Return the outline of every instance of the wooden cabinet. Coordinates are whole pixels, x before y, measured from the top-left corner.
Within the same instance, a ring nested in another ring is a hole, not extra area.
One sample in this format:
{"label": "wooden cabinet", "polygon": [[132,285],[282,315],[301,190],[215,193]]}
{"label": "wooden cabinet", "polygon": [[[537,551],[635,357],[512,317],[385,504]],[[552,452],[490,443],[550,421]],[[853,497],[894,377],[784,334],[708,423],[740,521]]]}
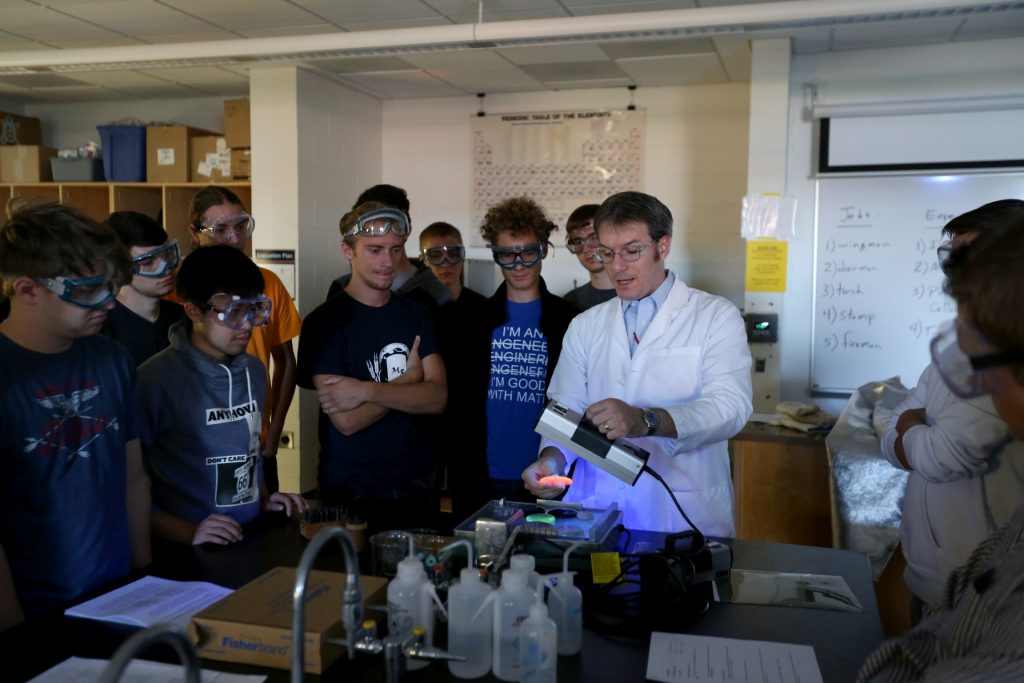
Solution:
{"label": "wooden cabinet", "polygon": [[831,512],[829,466],[823,435],[809,436],[798,431],[759,423],[750,423],[730,441],[735,499],[734,508],[737,538],[826,547],[831,547]]}
{"label": "wooden cabinet", "polygon": [[[104,220],[111,212],[126,210],[137,211],[162,221],[169,235],[178,239],[184,256],[192,249],[188,229],[188,208],[192,198],[199,189],[205,187],[207,183],[161,184],[146,183],[52,183],[0,184],[0,200],[6,205],[12,198],[30,202],[57,202],[78,208],[97,220]],[[251,186],[249,182],[225,182],[217,184],[229,188],[239,196],[247,207],[251,207]]]}

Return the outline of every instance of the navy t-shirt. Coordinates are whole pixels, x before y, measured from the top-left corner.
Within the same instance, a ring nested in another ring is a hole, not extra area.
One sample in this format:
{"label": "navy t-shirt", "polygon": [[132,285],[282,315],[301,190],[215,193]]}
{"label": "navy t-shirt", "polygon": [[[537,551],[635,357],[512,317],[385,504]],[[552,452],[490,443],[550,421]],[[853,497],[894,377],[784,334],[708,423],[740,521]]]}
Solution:
{"label": "navy t-shirt", "polygon": [[12,572],[20,604],[28,615],[71,600],[106,583],[124,577],[130,570],[130,542],[126,503],[126,442],[138,438],[134,407],[135,369],[128,351],[101,334],[77,339],[67,351],[55,354],[39,353],[23,348],[0,333],[0,457],[4,466],[0,486],[0,538]]}
{"label": "navy t-shirt", "polygon": [[[423,359],[437,352],[433,322],[423,307],[399,295],[392,294],[387,304],[381,307],[366,306],[342,291],[309,314],[303,322],[297,362],[297,384],[303,388],[314,389],[312,377],[318,374],[337,375],[380,382],[390,382],[404,374],[409,351],[417,335],[421,337],[419,353]],[[426,473],[431,465],[428,424],[425,416],[391,410],[380,420],[357,433],[346,436],[336,429],[324,413],[319,414],[320,458],[318,472],[320,486],[340,487],[355,496],[374,497],[384,496]]]}
{"label": "navy t-shirt", "polygon": [[137,367],[149,358],[169,346],[168,333],[170,326],[184,318],[184,310],[181,305],[170,301],[159,300],[159,316],[155,322],[148,321],[117,301],[114,309],[109,311],[101,333],[112,338],[130,351]]}
{"label": "navy t-shirt", "polygon": [[541,298],[534,301],[526,303],[507,302],[508,319],[504,325],[493,330],[491,345],[491,364],[487,403],[487,457],[490,476],[497,479],[519,479],[523,470],[536,460],[541,436],[533,430],[545,404],[546,374],[548,359],[548,341],[539,328],[541,309]]}

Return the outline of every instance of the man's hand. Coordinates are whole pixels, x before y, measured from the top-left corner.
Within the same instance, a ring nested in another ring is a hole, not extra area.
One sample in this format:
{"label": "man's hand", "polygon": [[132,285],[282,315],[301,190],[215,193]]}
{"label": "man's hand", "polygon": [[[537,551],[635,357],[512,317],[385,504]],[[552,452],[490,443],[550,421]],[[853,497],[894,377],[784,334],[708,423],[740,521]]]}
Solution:
{"label": "man's hand", "polygon": [[560,475],[565,466],[565,460],[561,452],[556,449],[549,447],[543,450],[540,458],[524,470],[521,476],[527,491],[539,498],[552,499],[560,495],[566,488],[561,485],[540,484],[540,480],[545,477],[553,475]]}
{"label": "man's hand", "polygon": [[238,522],[230,517],[213,513],[198,524],[192,540],[193,546],[205,543],[211,543],[225,545],[239,541],[243,538],[242,528]]}
{"label": "man's hand", "polygon": [[643,410],[631,406],[620,400],[609,398],[593,403],[586,411],[586,417],[590,419],[607,438],[612,441],[621,437],[646,435],[647,427],[643,419]]}
{"label": "man's hand", "polygon": [[407,360],[407,365],[405,373],[400,378],[403,383],[416,383],[424,381],[424,373],[422,361],[419,353],[420,337],[418,334],[414,340],[414,344],[410,350]]}
{"label": "man's hand", "polygon": [[277,512],[284,511],[286,515],[291,515],[293,511],[301,513],[306,511],[310,508],[308,501],[298,494],[293,494],[276,492],[264,499],[262,506],[263,512]]}
{"label": "man's hand", "polygon": [[322,411],[328,415],[347,411],[358,407],[366,401],[366,393],[364,387],[365,382],[349,377],[339,375],[326,378],[318,392],[318,397]]}

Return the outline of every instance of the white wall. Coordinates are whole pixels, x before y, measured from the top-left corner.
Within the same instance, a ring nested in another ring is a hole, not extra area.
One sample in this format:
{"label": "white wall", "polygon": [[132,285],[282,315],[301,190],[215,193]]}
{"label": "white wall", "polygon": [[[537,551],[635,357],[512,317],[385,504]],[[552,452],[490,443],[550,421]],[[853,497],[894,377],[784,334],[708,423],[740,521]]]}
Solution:
{"label": "white wall", "polygon": [[[349,269],[341,254],[338,222],[362,189],[381,181],[381,103],[377,100],[352,90],[321,74],[293,67],[253,70],[250,82],[252,136],[259,143],[252,148],[253,211],[259,222],[252,244],[256,249],[294,249],[298,250],[297,305],[303,317],[323,302],[330,280]],[[318,448],[316,422],[319,407],[314,392],[298,389],[285,428],[295,432],[297,452],[279,451],[279,473],[283,490],[304,491],[314,488]]]}
{"label": "white wall", "polygon": [[[790,82],[790,129],[788,151],[787,192],[798,198],[797,235],[790,243],[788,284],[780,326],[781,339],[782,395],[783,400],[809,400],[812,302],[813,242],[815,199],[816,126],[809,115],[811,100],[805,85],[814,84],[822,101],[833,103],[850,102],[882,102],[894,100],[933,100],[1021,94],[1024,90],[1024,38],[874,50],[839,52],[794,56]],[[847,400],[817,398],[819,404],[833,411],[841,410]],[[904,378],[904,382],[914,383],[917,378]]]}
{"label": "white wall", "polygon": [[89,141],[100,142],[96,127],[126,119],[138,119],[144,123],[157,122],[176,123],[221,133],[224,129],[223,104],[225,97],[203,97],[182,99],[148,99],[78,103],[29,103],[24,106],[24,115],[41,118],[43,140],[46,145],[59,148],[64,147],[76,148]]}
{"label": "white wall", "polygon": [[[637,106],[646,110],[644,190],[665,202],[675,217],[675,231],[668,266],[691,285],[729,298],[738,305],[743,303],[744,245],[739,236],[740,203],[746,189],[749,94],[747,84],[639,89],[635,97]],[[408,250],[411,256],[418,241],[418,230],[437,220],[448,221],[463,231],[480,229],[470,225],[472,176],[469,128],[479,106],[476,97],[384,101],[383,114],[383,181],[403,187],[409,192],[414,232]],[[583,109],[623,109],[629,101],[626,89],[613,89],[523,93],[487,96],[484,105],[488,114]],[[551,241],[559,247],[544,264],[544,276],[551,290],[560,294],[572,288],[574,280],[585,281],[586,273],[564,247],[564,232],[558,232]]]}

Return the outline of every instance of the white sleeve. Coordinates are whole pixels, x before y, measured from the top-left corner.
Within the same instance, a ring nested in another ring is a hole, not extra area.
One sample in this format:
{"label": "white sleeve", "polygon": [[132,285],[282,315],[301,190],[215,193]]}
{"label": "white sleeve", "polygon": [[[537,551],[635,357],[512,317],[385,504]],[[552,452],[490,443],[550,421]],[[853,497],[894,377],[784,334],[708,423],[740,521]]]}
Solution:
{"label": "white sleeve", "polygon": [[703,339],[692,341],[702,346],[701,369],[701,396],[695,400],[680,404],[656,407],[666,410],[672,418],[677,432],[675,452],[690,451],[705,445],[728,440],[741,430],[752,413],[751,357],[747,341],[745,326],[738,310],[731,303],[715,301],[706,312],[711,317]]}
{"label": "white sleeve", "polygon": [[903,445],[910,467],[930,482],[939,483],[980,475],[988,471],[992,457],[1006,444],[1010,437],[1007,425],[998,415],[986,411],[974,401],[965,401],[950,397],[951,401],[939,414],[927,416],[929,424],[925,426],[918,426],[906,431],[903,436]]}
{"label": "white sleeve", "polygon": [[[896,456],[895,451],[895,445],[898,435],[895,427],[900,417],[906,410],[925,408],[930,366],[922,372],[916,386],[911,392],[894,410],[883,432],[880,442],[882,454],[894,467],[903,470],[904,468]],[[906,440],[903,446],[906,452]]]}

